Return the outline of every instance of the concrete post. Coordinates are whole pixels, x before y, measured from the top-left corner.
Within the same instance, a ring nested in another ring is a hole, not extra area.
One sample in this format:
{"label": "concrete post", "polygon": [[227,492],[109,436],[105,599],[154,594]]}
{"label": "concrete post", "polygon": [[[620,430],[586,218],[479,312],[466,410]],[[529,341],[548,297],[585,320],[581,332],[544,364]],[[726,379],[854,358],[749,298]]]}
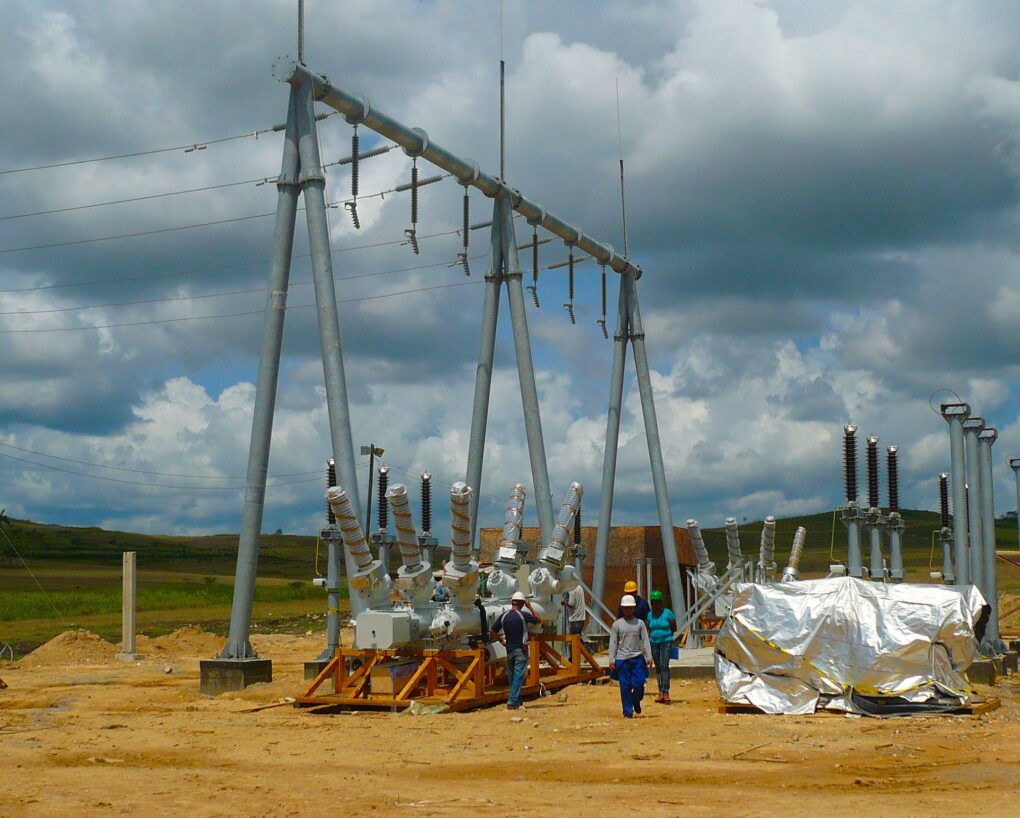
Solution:
{"label": "concrete post", "polygon": [[[593,568],[592,589],[593,596],[600,601],[604,598],[615,484],[623,390],[629,329],[627,283],[625,276],[620,276],[616,329],[614,339],[610,387],[599,512]],[[600,630],[594,622],[590,622],[588,628],[589,635],[597,634]]]}
{"label": "concrete post", "polygon": [[981,514],[982,518],[984,595],[991,609],[990,616],[982,646],[985,655],[999,655],[1007,650],[1000,637],[997,572],[992,457],[992,446],[997,438],[997,431],[993,428],[986,428],[978,435],[979,459],[982,480],[981,485]]}
{"label": "concrete post", "polygon": [[644,565],[644,558],[638,555],[635,559],[635,581],[637,585],[637,592],[639,596],[647,596],[644,586],[644,573],[643,569]]}
{"label": "concrete post", "polygon": [[246,486],[241,524],[228,640],[220,655],[221,659],[240,660],[256,658],[256,654],[249,641],[252,607],[256,576],[273,424],[298,196],[299,158],[296,118],[296,93],[291,90],[281,172],[277,182],[278,198],[267,302],[265,312],[260,363],[257,381],[247,469]]}
{"label": "concrete post", "polygon": [[[321,169],[311,85],[305,82],[296,89],[296,107],[301,173],[300,180],[305,203],[313,282],[331,440],[334,456],[339,472],[339,482],[354,508],[360,510],[357,476],[333,272],[328,220],[325,205],[325,180]],[[364,608],[364,603],[357,593],[349,593],[352,616],[356,617]],[[348,585],[355,572],[355,565],[348,549],[344,549]]]}
{"label": "concrete post", "polygon": [[670,606],[672,610],[682,610],[684,605],[683,584],[676,547],[672,517],[650,376],[644,334],[635,282],[632,275],[624,274],[629,281],[629,311],[636,376],[640,396],[663,547],[671,600]]}
{"label": "concrete post", "polygon": [[969,534],[968,541],[968,574],[970,583],[976,586],[984,595],[986,587],[984,579],[983,532],[981,511],[983,491],[981,475],[978,435],[984,428],[983,418],[971,417],[962,422],[965,442],[965,456],[967,483],[969,487],[969,505],[964,505],[967,510]]}
{"label": "concrete post", "polygon": [[122,649],[117,655],[118,659],[124,661],[132,661],[142,658],[136,651],[136,590],[137,586],[136,563],[136,552],[124,552],[122,558]]}
{"label": "concrete post", "polygon": [[534,489],[534,500],[538,517],[542,545],[550,543],[554,525],[553,503],[543,436],[537,389],[522,282],[522,272],[519,261],[513,223],[513,211],[509,192],[504,192],[501,213],[503,256],[511,322],[518,372],[526,434]]}
{"label": "concrete post", "polygon": [[1014,456],[1010,456],[1006,461],[1014,473],[1016,484],[1016,504],[1018,532],[1018,544],[1020,544],[1020,457]]}
{"label": "concrete post", "polygon": [[476,373],[465,482],[472,488],[471,536],[475,555],[481,546],[476,537],[478,513],[478,505],[480,501],[484,453],[500,299],[500,291],[503,280],[503,265],[501,219],[502,201],[497,197],[494,201],[491,235],[491,264],[486,274],[479,355]]}
{"label": "concrete post", "polygon": [[645,557],[645,588],[648,595],[654,590],[653,581],[653,561],[651,557]]}
{"label": "concrete post", "polygon": [[964,586],[970,583],[968,559],[968,523],[966,517],[966,473],[964,437],[962,423],[970,414],[970,407],[967,403],[942,404],[939,410],[949,426],[951,450],[951,465],[950,474],[952,486],[953,526],[954,558],[956,583]]}

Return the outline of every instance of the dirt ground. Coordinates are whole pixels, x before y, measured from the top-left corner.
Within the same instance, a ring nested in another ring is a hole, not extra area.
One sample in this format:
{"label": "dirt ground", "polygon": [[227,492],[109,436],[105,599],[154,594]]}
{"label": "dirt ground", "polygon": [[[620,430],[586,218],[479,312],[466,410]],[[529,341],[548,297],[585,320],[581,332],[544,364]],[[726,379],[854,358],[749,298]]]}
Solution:
{"label": "dirt ground", "polygon": [[1010,678],[983,692],[1001,697],[1002,709],[980,717],[932,717],[882,721],[829,715],[788,717],[719,714],[716,688],[711,681],[674,682],[671,708],[647,701],[643,717],[622,720],[614,686],[575,686],[511,714],[502,707],[468,713],[425,716],[386,714],[317,714],[288,706],[245,712],[302,692],[302,662],[320,652],[322,636],[268,635],[255,639],[258,651],[274,660],[274,682],[211,700],[198,694],[198,659],[212,655],[221,640],[192,628],[157,639],[139,641],[145,660],[128,665],[114,660],[115,646],[85,633],[65,634],[15,665],[0,663],[0,674],[10,687],[0,691],[0,816],[201,816],[412,815],[551,816],[800,815],[823,816],[1018,815],[1016,774],[1020,753],[1020,689]]}

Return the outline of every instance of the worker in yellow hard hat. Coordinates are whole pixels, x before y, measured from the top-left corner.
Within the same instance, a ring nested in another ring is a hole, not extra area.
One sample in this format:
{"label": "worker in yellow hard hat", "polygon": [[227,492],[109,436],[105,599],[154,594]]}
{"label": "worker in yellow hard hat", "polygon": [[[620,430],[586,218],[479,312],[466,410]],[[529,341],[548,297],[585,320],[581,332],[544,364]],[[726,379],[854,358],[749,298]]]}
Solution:
{"label": "worker in yellow hard hat", "polygon": [[[625,583],[624,588],[624,594],[632,597],[635,601],[635,606],[634,617],[643,621],[647,624],[648,617],[651,609],[647,601],[637,594],[638,587],[635,581],[631,580]],[[623,618],[623,610],[621,606],[617,612],[617,618]]]}

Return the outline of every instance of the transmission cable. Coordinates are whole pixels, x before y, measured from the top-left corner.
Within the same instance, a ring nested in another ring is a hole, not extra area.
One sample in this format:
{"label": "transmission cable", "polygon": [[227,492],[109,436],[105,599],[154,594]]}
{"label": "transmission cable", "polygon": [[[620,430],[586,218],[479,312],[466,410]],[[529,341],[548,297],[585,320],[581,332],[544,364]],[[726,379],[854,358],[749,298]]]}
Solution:
{"label": "transmission cable", "polygon": [[[13,329],[0,329],[0,334],[10,334],[68,332],[129,327],[239,317],[264,314],[265,309],[260,309],[232,313],[197,316],[190,316],[108,324],[68,327]],[[462,281],[449,284],[435,285],[387,293],[351,298],[337,299],[336,304],[363,302],[440,289],[485,283],[477,279],[476,281]],[[287,311],[314,307],[317,305],[313,303],[285,307]]]}
{"label": "transmission cable", "polygon": [[[194,152],[203,150],[210,145],[219,144],[242,139],[253,138],[257,139],[263,134],[282,131],[286,129],[286,124],[278,124],[271,127],[241,134],[173,146],[85,159],[73,160],[4,170],[0,170],[0,175],[4,175],[99,162],[179,151]],[[316,120],[320,121],[335,115],[336,111],[316,115]]]}
{"label": "transmission cable", "polygon": [[[0,452],[0,457],[19,462],[38,468],[104,481],[137,486],[161,488],[188,491],[242,491],[246,486],[182,486],[158,483],[141,482],[131,479],[124,479],[92,474],[62,468],[54,465],[46,464]],[[267,485],[270,487],[296,485],[319,481],[321,476],[299,480],[274,483]]]}
{"label": "transmission cable", "polygon": [[[0,442],[0,447],[8,448],[25,453],[83,466],[155,476],[166,477],[196,479],[214,479],[247,480],[246,476],[201,475],[191,474],[170,473],[107,465],[59,456],[7,443]],[[291,477],[301,477],[313,474],[319,474],[322,470],[318,470],[272,475],[271,479]]]}
{"label": "transmission cable", "polygon": [[[31,310],[18,310],[0,311],[0,316],[22,316],[61,313],[86,310],[157,303],[168,303],[266,292],[267,287],[258,287],[235,290],[189,295],[164,297],[121,302],[113,302]],[[433,263],[353,275],[341,276],[334,276],[333,281],[337,283],[405,272],[451,266],[448,261]],[[314,283],[310,279],[288,283],[290,288],[310,285]],[[473,258],[482,258],[481,254]]]}

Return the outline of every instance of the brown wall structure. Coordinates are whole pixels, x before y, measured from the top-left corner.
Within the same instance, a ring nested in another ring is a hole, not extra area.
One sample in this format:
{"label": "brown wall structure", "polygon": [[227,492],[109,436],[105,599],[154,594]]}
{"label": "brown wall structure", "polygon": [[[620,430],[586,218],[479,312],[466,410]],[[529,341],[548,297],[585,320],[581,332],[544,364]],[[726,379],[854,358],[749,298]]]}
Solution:
{"label": "brown wall structure", "polygon": [[[616,611],[625,581],[635,579],[637,558],[651,558],[653,570],[653,589],[661,589],[669,600],[667,574],[663,554],[661,530],[658,526],[620,526],[612,528],[609,541],[609,555],[607,564],[606,591],[603,601],[611,610]],[[685,583],[685,593],[689,593],[687,586],[687,569],[696,567],[697,560],[686,528],[673,527],[681,573]],[[597,527],[582,527],[582,546],[586,552],[583,575],[584,582],[591,587]],[[483,528],[480,532],[481,560],[483,564],[494,561],[503,529]],[[528,558],[535,559],[539,547],[539,531],[537,527],[522,528],[522,541],[529,546]],[[672,605],[674,612],[683,609],[683,603]]]}

